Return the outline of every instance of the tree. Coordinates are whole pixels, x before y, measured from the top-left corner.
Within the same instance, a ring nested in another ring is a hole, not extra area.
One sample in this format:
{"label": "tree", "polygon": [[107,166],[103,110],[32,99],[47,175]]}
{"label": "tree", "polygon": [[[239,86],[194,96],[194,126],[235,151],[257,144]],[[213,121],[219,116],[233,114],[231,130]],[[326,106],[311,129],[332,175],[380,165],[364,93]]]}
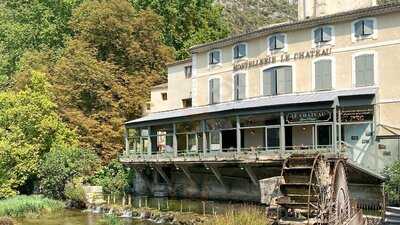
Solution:
{"label": "tree", "polygon": [[397,161],[391,166],[385,169],[384,174],[388,179],[385,183],[385,190],[389,197],[390,202],[391,201],[397,201],[397,203],[400,199],[400,161]]}
{"label": "tree", "polygon": [[122,165],[118,160],[113,160],[106,166],[102,167],[102,169],[97,172],[91,179],[91,184],[102,186],[105,193],[112,194],[120,194],[127,190],[129,186],[128,178],[133,179],[127,168]]}
{"label": "tree", "polygon": [[57,1],[49,0],[33,0],[29,1],[23,0],[14,0],[12,1],[1,1],[0,6],[0,80],[6,81],[6,78],[12,75],[19,68],[19,60],[26,50],[33,49],[39,49],[47,47],[58,49],[63,47],[65,38],[70,36],[72,32],[67,23],[70,17],[73,8],[80,4],[81,0],[61,0]]}
{"label": "tree", "polygon": [[0,198],[8,197],[17,194],[19,190],[28,180],[36,177],[38,169],[38,165],[42,156],[52,148],[62,145],[72,145],[76,144],[76,136],[61,120],[57,114],[57,107],[52,101],[49,90],[49,85],[43,73],[32,72],[32,77],[23,90],[14,91],[12,90],[0,93],[0,192]]}
{"label": "tree", "polygon": [[196,44],[212,41],[226,37],[229,33],[229,28],[222,14],[223,8],[212,0],[172,0],[168,1],[160,0],[130,0],[136,9],[142,10],[151,9],[161,16],[163,20],[162,30],[164,43],[172,47],[176,50],[176,59],[183,59],[190,56],[188,48]]}

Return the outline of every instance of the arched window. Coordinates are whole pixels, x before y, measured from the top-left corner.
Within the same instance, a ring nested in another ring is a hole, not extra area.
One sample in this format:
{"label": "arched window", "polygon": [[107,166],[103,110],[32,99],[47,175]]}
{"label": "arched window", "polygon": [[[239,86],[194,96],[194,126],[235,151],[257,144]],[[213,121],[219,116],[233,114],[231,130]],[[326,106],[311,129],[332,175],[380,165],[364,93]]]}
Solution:
{"label": "arched window", "polygon": [[284,94],[292,93],[293,89],[292,67],[290,66],[278,66],[280,67],[275,67],[267,69],[263,71],[263,94],[266,96]]}

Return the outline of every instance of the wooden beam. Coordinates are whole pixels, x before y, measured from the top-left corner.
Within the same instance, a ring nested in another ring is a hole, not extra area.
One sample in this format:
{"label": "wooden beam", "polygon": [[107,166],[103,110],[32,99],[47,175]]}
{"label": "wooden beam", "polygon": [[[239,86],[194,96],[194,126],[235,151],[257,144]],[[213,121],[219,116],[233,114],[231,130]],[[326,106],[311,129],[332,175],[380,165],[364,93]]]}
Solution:
{"label": "wooden beam", "polygon": [[243,166],[250,178],[254,185],[258,186],[259,184],[258,179],[256,175],[250,166]]}
{"label": "wooden beam", "polygon": [[178,166],[178,165],[175,167],[182,169],[182,170],[185,175],[193,185],[196,185],[196,183],[194,179],[193,179],[191,175],[188,167],[186,166]]}
{"label": "wooden beam", "polygon": [[226,188],[226,186],[218,169],[219,168],[215,166],[211,166],[206,164],[204,165],[209,168],[217,179],[220,184],[225,188]]}
{"label": "wooden beam", "polygon": [[156,170],[161,176],[165,181],[167,184],[170,184],[170,181],[168,177],[163,170],[162,167],[158,166],[159,165],[155,165],[153,166]]}

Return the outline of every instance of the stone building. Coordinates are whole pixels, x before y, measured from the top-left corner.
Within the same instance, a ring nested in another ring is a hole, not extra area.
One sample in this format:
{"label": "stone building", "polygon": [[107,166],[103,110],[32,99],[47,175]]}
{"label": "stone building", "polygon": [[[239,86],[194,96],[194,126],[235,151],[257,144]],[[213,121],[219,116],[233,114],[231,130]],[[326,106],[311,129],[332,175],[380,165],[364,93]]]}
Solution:
{"label": "stone building", "polygon": [[335,154],[347,157],[348,177],[354,198],[372,198],[364,193],[367,189],[379,189],[383,179],[381,173],[384,168],[399,159],[400,99],[400,4],[377,6],[375,0],[317,0],[299,0],[299,21],[268,26],[255,31],[192,47],[192,58],[168,65],[168,83],[154,87],[151,92],[151,101],[143,117],[126,123],[126,150],[121,158],[123,163],[137,169],[136,189],[137,193],[183,197],[260,201],[259,180],[280,174],[283,160],[294,152],[315,152]]}

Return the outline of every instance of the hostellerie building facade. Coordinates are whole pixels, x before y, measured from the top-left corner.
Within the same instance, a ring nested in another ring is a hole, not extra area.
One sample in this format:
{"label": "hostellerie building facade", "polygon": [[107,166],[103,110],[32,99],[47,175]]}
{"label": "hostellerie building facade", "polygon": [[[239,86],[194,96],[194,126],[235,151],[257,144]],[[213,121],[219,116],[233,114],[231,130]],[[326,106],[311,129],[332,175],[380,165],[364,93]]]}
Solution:
{"label": "hostellerie building facade", "polygon": [[260,201],[259,179],[280,175],[283,160],[294,152],[316,152],[339,155],[347,158],[348,177],[353,197],[360,199],[373,199],[370,193],[365,193],[367,189],[379,189],[383,179],[381,174],[384,168],[399,159],[400,99],[400,5],[377,6],[375,0],[298,1],[299,21],[273,25],[240,35],[192,47],[192,58],[168,65],[168,83],[153,87],[145,115],[141,118],[126,122],[126,150],[120,160],[137,171],[135,189],[136,193],[181,197]]}

